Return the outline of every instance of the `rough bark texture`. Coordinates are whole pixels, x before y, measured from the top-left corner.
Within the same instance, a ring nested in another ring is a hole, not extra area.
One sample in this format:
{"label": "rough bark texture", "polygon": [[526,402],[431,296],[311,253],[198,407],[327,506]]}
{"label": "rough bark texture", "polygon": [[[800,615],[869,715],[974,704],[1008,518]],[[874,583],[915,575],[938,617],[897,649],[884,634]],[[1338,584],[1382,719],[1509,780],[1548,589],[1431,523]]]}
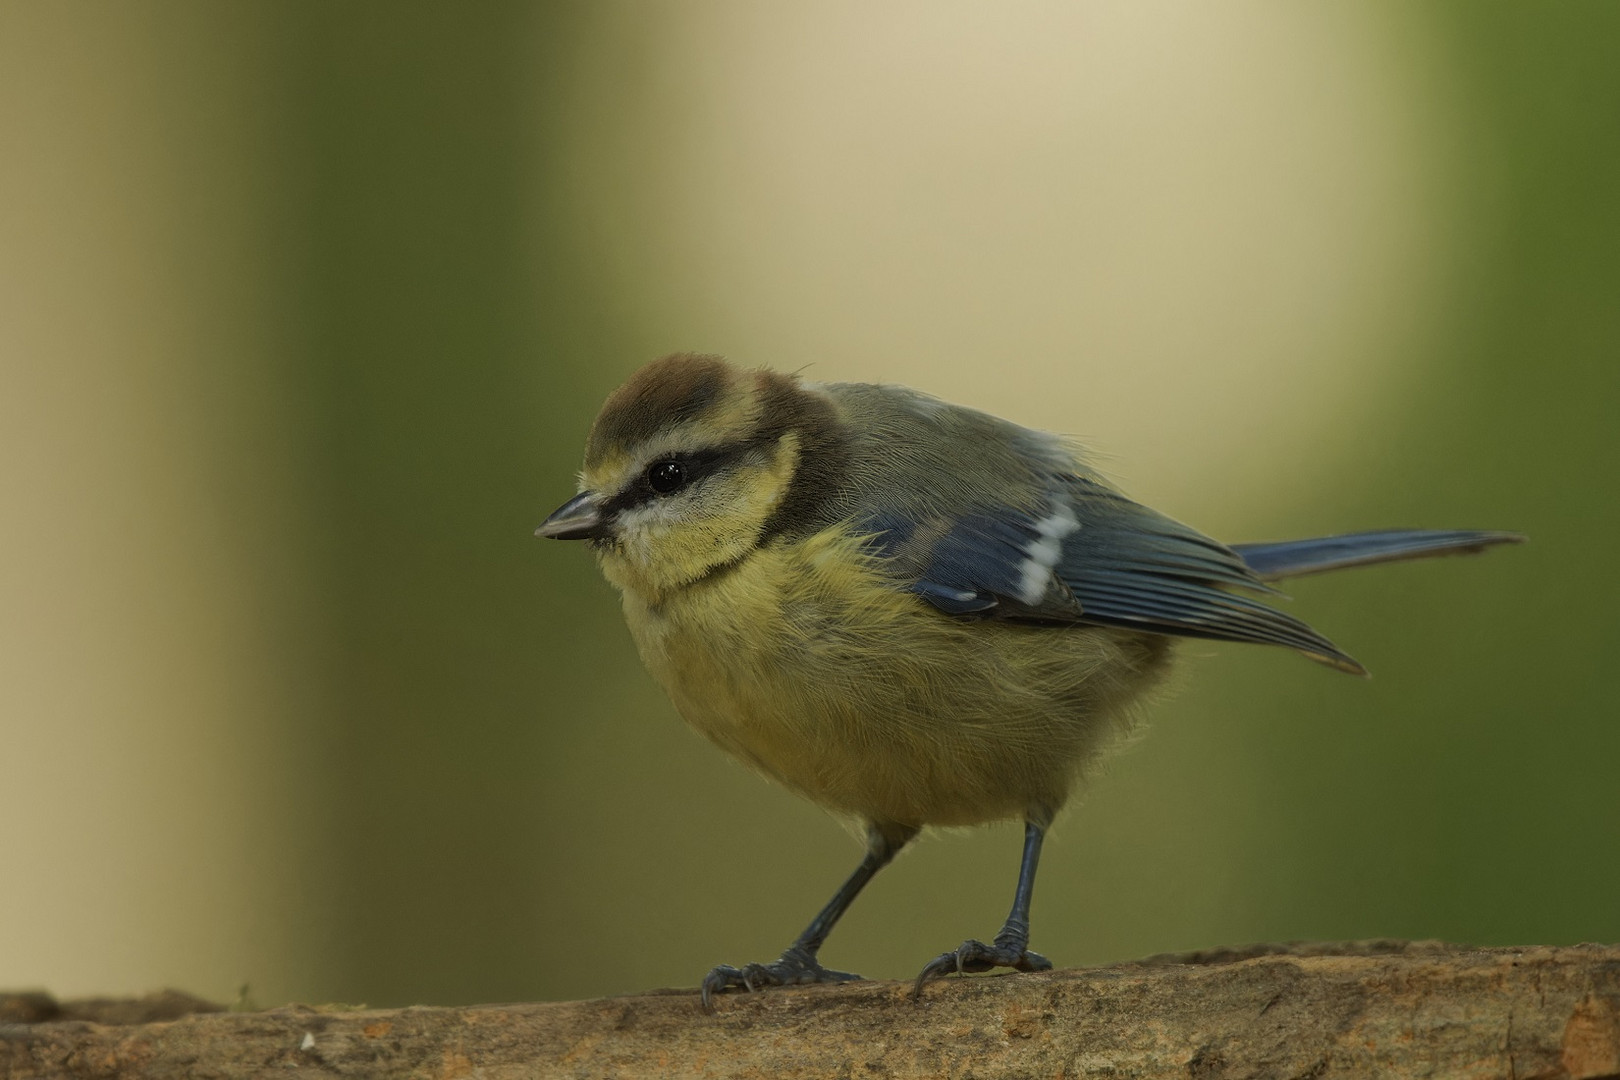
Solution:
{"label": "rough bark texture", "polygon": [[581,1002],[361,1011],[291,1007],[258,1013],[210,1012],[173,1017],[184,996],[144,998],[144,1003],[53,1003],[42,995],[0,999],[0,1075],[7,1077],[235,1078],[297,1075],[301,1077],[1082,1077],[1620,1077],[1620,946],[1467,949],[1430,943],[1369,942],[1346,945],[1271,946],[1170,956],[1098,969],[950,980],[930,985],[918,1003],[904,984],[873,983],[788,989],[723,997],[714,1016],[699,1013],[693,990],[667,991]]}

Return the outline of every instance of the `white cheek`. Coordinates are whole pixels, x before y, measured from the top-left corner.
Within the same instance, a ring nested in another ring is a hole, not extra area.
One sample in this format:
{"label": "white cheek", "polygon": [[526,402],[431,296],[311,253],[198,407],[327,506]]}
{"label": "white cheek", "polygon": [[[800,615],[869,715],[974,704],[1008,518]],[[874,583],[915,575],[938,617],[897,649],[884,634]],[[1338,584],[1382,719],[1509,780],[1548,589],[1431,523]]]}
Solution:
{"label": "white cheek", "polygon": [[666,501],[653,501],[624,511],[618,516],[617,529],[626,557],[642,566],[651,565],[657,545],[668,533],[679,516]]}

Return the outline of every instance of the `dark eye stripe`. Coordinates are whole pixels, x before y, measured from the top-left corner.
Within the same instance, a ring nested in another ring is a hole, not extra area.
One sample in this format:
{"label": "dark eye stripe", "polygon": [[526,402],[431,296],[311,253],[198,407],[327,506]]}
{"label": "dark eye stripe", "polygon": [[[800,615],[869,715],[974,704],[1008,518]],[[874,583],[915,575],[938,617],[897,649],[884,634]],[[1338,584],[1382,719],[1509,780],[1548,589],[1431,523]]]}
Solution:
{"label": "dark eye stripe", "polygon": [[[719,446],[670,454],[657,460],[677,463],[681,466],[684,478],[679,490],[688,490],[708,477],[738,463],[757,452],[774,439],[774,435],[767,437],[756,436]],[[649,469],[644,468],[627,485],[624,489],[605,502],[604,512],[617,513],[646,503],[672,493],[656,491],[649,480]]]}

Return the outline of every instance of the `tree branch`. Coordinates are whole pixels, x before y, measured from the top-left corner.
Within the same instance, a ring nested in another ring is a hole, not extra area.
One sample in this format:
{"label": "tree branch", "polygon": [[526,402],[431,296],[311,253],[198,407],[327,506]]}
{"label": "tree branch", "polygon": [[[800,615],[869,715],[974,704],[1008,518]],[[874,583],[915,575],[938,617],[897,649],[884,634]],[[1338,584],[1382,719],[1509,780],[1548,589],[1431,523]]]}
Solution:
{"label": "tree branch", "polygon": [[235,1078],[282,1076],[295,1067],[300,1077],[869,1077],[1226,1077],[1405,1077],[1620,1078],[1620,946],[1471,949],[1428,943],[1370,942],[1341,945],[1267,946],[1153,958],[1138,963],[1028,975],[945,980],[912,1001],[909,985],[889,982],[796,988],[724,996],[715,1015],[702,1014],[691,989],[579,1002],[362,1011],[295,1006],[259,1013],[203,1013],[118,1027],[104,1014],[68,1003],[55,1021],[3,1022],[31,1016],[21,998],[0,999],[0,1075],[15,1080],[50,1077]]}

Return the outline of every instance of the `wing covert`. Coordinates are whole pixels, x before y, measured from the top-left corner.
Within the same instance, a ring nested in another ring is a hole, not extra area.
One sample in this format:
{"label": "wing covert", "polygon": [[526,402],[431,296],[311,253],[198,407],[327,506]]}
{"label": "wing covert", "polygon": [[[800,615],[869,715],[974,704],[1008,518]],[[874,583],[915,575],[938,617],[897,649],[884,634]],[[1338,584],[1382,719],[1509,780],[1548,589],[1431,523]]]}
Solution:
{"label": "wing covert", "polygon": [[869,516],[862,528],[872,533],[872,551],[894,560],[909,588],[940,610],[951,615],[1075,622],[1083,612],[1055,569],[1062,560],[1064,540],[1079,526],[1067,497],[1055,491],[1033,511],[1006,506],[985,508],[950,519],[915,522],[892,515]]}

